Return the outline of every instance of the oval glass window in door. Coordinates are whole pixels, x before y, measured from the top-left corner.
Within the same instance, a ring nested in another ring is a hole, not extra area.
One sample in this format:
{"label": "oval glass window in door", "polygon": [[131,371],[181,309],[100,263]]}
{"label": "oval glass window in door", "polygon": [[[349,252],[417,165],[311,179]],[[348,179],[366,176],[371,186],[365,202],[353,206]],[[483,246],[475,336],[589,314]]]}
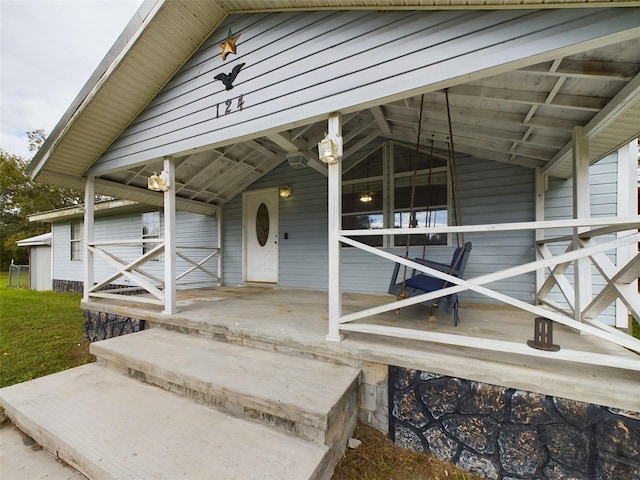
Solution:
{"label": "oval glass window in door", "polygon": [[257,209],[256,218],[256,231],[257,239],[261,247],[266,245],[269,234],[269,214],[268,209],[265,203],[261,203]]}

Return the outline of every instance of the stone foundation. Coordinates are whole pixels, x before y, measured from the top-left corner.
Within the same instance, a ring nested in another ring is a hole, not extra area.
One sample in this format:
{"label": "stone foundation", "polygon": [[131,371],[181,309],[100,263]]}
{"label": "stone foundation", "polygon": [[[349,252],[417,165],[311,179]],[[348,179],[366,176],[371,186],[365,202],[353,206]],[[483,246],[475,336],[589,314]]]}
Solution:
{"label": "stone foundation", "polygon": [[430,452],[438,458],[455,464],[467,471],[489,479],[588,480],[640,479],[640,413],[619,410],[576,401],[414,370],[390,366],[389,371],[390,436],[395,443],[415,451]]}
{"label": "stone foundation", "polygon": [[111,314],[103,312],[97,312],[86,310],[84,312],[84,329],[85,337],[88,341],[93,342],[102,340],[144,330],[145,324],[144,320],[127,317],[123,317],[116,314]]}
{"label": "stone foundation", "polygon": [[60,292],[66,292],[73,293],[82,294],[84,289],[84,283],[79,281],[65,280],[53,279],[52,283],[52,287],[53,291]]}
{"label": "stone foundation", "polygon": [[[65,292],[81,294],[84,292],[84,283],[80,281],[53,279],[52,284],[52,290],[58,292]],[[121,292],[116,292],[120,295],[137,295],[147,293],[143,288],[137,288],[131,289],[131,286],[118,284],[110,284],[100,289],[100,291],[113,290],[117,290],[132,289]]]}

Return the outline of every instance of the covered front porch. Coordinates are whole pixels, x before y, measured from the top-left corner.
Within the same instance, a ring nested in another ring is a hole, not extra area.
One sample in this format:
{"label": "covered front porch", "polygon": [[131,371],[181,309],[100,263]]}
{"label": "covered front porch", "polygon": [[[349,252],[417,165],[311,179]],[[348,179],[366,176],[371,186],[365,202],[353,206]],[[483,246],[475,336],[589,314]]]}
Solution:
{"label": "covered front porch", "polygon": [[[461,324],[455,328],[450,316],[437,312],[435,322],[429,322],[429,309],[420,304],[378,315],[367,323],[406,329],[414,338],[385,337],[350,331],[342,342],[327,342],[325,338],[328,326],[328,298],[324,291],[252,286],[218,287],[177,291],[177,302],[180,312],[172,314],[162,313],[162,307],[143,302],[136,296],[119,299],[101,299],[83,303],[86,310],[145,320],[145,328],[161,327],[237,344],[299,356],[364,367],[364,392],[373,398],[361,399],[361,408],[371,401],[368,421],[383,427],[386,420],[372,417],[381,414],[388,405],[383,392],[375,391],[375,381],[366,377],[386,377],[387,365],[393,365],[576,400],[616,408],[636,411],[640,409],[640,387],[637,355],[624,348],[590,335],[581,334],[561,325],[555,325],[554,342],[562,348],[557,352],[542,352],[529,347],[529,354],[495,351],[495,342],[525,343],[534,336],[534,316],[511,307],[463,302],[460,309]],[[341,300],[345,314],[386,304],[390,296],[344,293]],[[455,334],[471,340],[467,346],[453,345],[438,341],[426,342],[418,339],[421,333],[446,336]],[[573,354],[566,354],[575,351],[590,352],[589,362],[596,356],[601,361],[600,365],[580,363]]]}

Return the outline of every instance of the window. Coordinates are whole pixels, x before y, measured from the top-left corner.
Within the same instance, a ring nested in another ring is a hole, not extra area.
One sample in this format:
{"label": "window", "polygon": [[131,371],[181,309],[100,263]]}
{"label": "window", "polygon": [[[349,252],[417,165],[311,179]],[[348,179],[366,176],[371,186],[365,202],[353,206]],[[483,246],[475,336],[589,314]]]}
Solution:
{"label": "window", "polygon": [[[143,240],[160,238],[160,212],[158,211],[142,212],[142,238]],[[150,251],[158,245],[154,242],[144,242],[142,248],[143,255]]]}
{"label": "window", "polygon": [[[394,213],[393,228],[426,227],[440,225],[447,225],[448,218],[447,211],[448,197],[446,160],[438,158],[422,152],[416,153],[415,149],[395,144],[394,149],[394,176],[393,180],[394,188]],[[447,245],[447,234],[431,234],[429,235],[411,235],[410,245]],[[404,246],[407,242],[407,235],[395,235],[395,246]],[[413,207],[411,201],[413,189]]]}
{"label": "window", "polygon": [[73,261],[82,261],[82,243],[83,223],[71,223],[70,228],[70,259]]}
{"label": "window", "polygon": [[[378,148],[353,164],[345,167],[342,178],[342,226],[345,230],[360,229],[423,227],[448,224],[448,172],[446,159],[435,157],[421,151],[416,154],[415,148],[394,143],[389,143]],[[407,235],[396,235],[391,239],[387,239],[380,235],[357,237],[357,240],[372,246],[405,246],[407,242]],[[411,235],[410,245],[447,245],[447,234],[417,235]],[[387,192],[392,192],[391,198],[387,198]],[[387,157],[392,157],[391,163],[386,161]]]}
{"label": "window", "polygon": [[[343,174],[342,197],[342,229],[369,229],[384,228],[384,172],[385,168],[384,155],[385,149],[381,146],[361,160],[347,168]],[[383,236],[379,235],[358,237],[357,240],[372,246],[383,246]]]}

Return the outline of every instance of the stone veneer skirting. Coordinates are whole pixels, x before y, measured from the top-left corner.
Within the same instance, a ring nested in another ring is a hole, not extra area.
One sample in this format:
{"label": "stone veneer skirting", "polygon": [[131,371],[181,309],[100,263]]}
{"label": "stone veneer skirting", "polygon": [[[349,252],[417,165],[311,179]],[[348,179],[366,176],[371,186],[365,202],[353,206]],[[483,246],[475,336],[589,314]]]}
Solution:
{"label": "stone veneer skirting", "polygon": [[430,452],[438,458],[455,464],[467,471],[489,479],[584,480],[640,480],[640,413],[619,410],[566,399],[409,369],[390,366],[389,373],[390,436],[395,443],[415,451]]}
{"label": "stone veneer skirting", "polygon": [[[52,286],[53,291],[60,292],[65,292],[81,294],[84,292],[84,283],[81,281],[65,280],[53,279]],[[110,284],[100,289],[100,291],[113,290],[128,290],[121,292],[116,292],[120,295],[137,295],[147,293],[143,288],[132,288],[128,285]]]}
{"label": "stone veneer skirting", "polygon": [[66,280],[53,279],[52,283],[52,287],[53,291],[60,292],[66,292],[82,294],[84,289],[84,283],[80,281]]}
{"label": "stone veneer skirting", "polygon": [[98,341],[139,331],[144,329],[146,321],[142,320],[103,312],[97,312],[86,310],[84,312],[84,330],[85,338],[91,342]]}

